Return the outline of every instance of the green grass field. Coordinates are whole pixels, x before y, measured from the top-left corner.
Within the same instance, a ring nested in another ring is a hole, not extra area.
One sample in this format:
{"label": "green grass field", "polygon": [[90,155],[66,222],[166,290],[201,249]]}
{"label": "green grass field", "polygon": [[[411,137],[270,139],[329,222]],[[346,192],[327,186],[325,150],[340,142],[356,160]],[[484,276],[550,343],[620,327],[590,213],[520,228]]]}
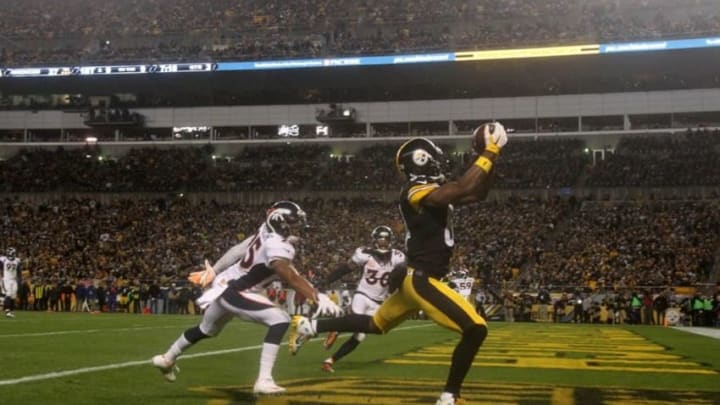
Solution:
{"label": "green grass field", "polygon": [[[386,336],[370,336],[355,352],[336,365],[337,372],[330,374],[320,371],[320,363],[327,355],[318,339],[307,344],[297,356],[290,356],[285,345],[276,366],[275,379],[290,391],[286,395],[254,399],[250,392],[258,369],[259,351],[265,328],[234,320],[219,337],[201,342],[177,363],[181,369],[176,383],[166,383],[158,371],[150,366],[148,359],[164,350],[182,331],[198,322],[199,316],[153,316],[110,314],[17,313],[17,319],[0,319],[0,404],[69,404],[136,405],[235,404],[280,405],[313,404],[433,404],[444,383],[456,335],[425,321],[408,321]],[[469,404],[720,404],[720,341],[671,329],[655,327],[616,327],[612,326],[492,323],[489,336],[465,382],[464,396]]]}

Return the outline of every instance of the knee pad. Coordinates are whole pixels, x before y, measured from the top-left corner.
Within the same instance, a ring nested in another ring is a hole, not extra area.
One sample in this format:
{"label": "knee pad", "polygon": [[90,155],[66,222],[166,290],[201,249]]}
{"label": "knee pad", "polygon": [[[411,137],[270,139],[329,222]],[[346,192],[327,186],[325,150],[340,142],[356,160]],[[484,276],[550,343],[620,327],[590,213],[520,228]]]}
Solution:
{"label": "knee pad", "polygon": [[487,325],[481,324],[474,324],[467,328],[463,332],[463,338],[469,339],[479,344],[483,343],[488,333]]}
{"label": "knee pad", "polygon": [[365,333],[355,333],[353,337],[355,337],[353,338],[359,342],[361,342],[365,339],[366,335]]}

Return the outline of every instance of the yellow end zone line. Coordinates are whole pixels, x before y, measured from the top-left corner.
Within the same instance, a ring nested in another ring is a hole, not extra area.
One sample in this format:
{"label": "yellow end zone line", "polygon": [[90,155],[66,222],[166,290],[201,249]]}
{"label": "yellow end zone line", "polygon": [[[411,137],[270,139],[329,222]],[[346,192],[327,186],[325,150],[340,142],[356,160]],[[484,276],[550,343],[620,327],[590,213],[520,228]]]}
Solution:
{"label": "yellow end zone line", "polygon": [[[296,403],[311,403],[319,405],[356,404],[375,405],[404,405],[417,402],[419,398],[435,397],[437,393],[437,380],[425,379],[379,378],[351,376],[342,378],[324,377],[303,378],[288,380],[283,383],[289,390],[283,395],[275,397],[257,397],[254,403],[258,405],[290,405]],[[632,388],[621,386],[592,384],[580,386],[561,385],[549,383],[534,383],[470,380],[463,383],[463,389],[468,399],[474,403],[509,404],[515,405],[529,401],[544,403],[551,405],[574,405],[577,390],[590,389],[598,389],[608,396],[606,404],[645,403],[662,404],[679,403],[675,401],[644,400],[636,397],[634,392],[647,392],[670,393],[674,395],[691,394],[699,400],[692,403],[707,403],[699,393],[715,393],[719,391],[710,389],[692,389]],[[229,405],[238,403],[235,398],[228,397],[228,392],[235,390],[248,390],[250,385],[192,386],[191,391],[203,393],[211,397],[204,405]],[[395,387],[403,387],[397,391]]]}
{"label": "yellow end zone line", "polygon": [[[359,404],[358,398],[362,398],[362,403],[376,405],[403,405],[416,402],[419,397],[434,397],[438,392],[437,380],[421,379],[406,380],[398,378],[392,378],[379,380],[365,377],[330,378],[307,378],[286,381],[285,385],[289,390],[286,394],[278,397],[260,397],[256,399],[256,405],[289,405],[297,402],[319,404]],[[482,401],[482,403],[505,404],[516,404],[520,401],[535,400],[544,400],[552,398],[555,387],[523,385],[521,390],[509,384],[479,384],[475,382],[466,382],[464,386],[468,397],[473,401]],[[237,403],[230,399],[226,399],[228,390],[238,389],[243,390],[249,389],[250,385],[234,386],[203,386],[189,388],[193,391],[216,397],[204,405],[221,405]],[[572,399],[573,387],[561,388],[571,393],[569,398]],[[564,401],[554,403],[560,405],[567,405],[573,402]],[[374,386],[373,391],[368,391],[368,386]],[[323,392],[323,396],[318,396],[317,392]],[[490,386],[492,391],[484,390]],[[500,387],[500,391],[493,390]]]}
{"label": "yellow end zone line", "polygon": [[[479,361],[475,361],[472,366],[483,367],[499,367],[533,369],[559,369],[581,371],[612,371],[635,372],[661,373],[684,374],[717,375],[719,374],[713,370],[695,369],[675,369],[644,367],[589,366],[580,367],[576,364],[561,364],[557,361],[544,364],[540,362],[533,362],[533,364],[505,363],[506,362],[492,363]],[[415,365],[434,365],[449,366],[451,361],[414,360],[396,359],[384,360],[384,363],[392,364]],[[575,360],[571,363],[577,363]]]}
{"label": "yellow end zone line", "polygon": [[[660,366],[658,365],[685,366],[689,366],[698,367],[697,363],[689,361],[679,360],[675,361],[671,360],[657,359],[635,359],[613,358],[569,358],[574,361],[581,361],[598,363],[601,367],[603,363],[617,363]],[[478,353],[475,358],[491,360],[517,360],[518,356],[508,355],[506,356],[494,354],[486,354]],[[448,354],[433,354],[410,353],[402,355],[403,357],[410,358],[430,359],[439,358],[447,358]],[[558,358],[547,354],[539,355],[524,356],[528,358],[541,359],[547,359],[550,363]]]}

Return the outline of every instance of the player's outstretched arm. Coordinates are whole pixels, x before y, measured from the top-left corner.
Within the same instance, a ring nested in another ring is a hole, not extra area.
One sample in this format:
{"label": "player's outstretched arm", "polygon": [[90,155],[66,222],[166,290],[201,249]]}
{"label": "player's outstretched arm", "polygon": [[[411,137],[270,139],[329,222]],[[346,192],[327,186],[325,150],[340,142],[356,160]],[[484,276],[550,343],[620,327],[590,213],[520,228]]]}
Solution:
{"label": "player's outstretched arm", "polygon": [[224,271],[235,263],[242,259],[245,255],[253,238],[252,237],[244,239],[244,241],[230,248],[212,267],[206,259],[204,263],[205,269],[200,271],[192,272],[188,275],[188,280],[193,284],[204,288],[211,284],[216,276]]}
{"label": "player's outstretched arm", "polygon": [[347,274],[353,271],[353,269],[357,267],[355,263],[350,260],[350,261],[339,264],[324,280],[324,285],[327,286],[331,285],[334,282],[340,279]]}
{"label": "player's outstretched arm", "polygon": [[228,268],[242,259],[247,251],[250,244],[253,240],[253,237],[249,237],[244,240],[240,243],[235,245],[228,250],[212,267],[216,274],[220,274]]}
{"label": "player's outstretched arm", "polygon": [[333,302],[324,294],[317,291],[312,284],[299,274],[291,262],[285,259],[275,259],[270,265],[279,277],[294,289],[297,293],[302,295],[307,298],[312,300],[318,304],[318,310],[316,314],[323,314],[337,316],[342,315],[342,309]]}
{"label": "player's outstretched arm", "polygon": [[318,292],[311,283],[304,278],[295,268],[290,261],[283,259],[275,259],[270,265],[279,277],[298,293],[309,299],[316,301]]}
{"label": "player's outstretched arm", "polygon": [[474,163],[459,179],[443,184],[431,192],[422,200],[423,204],[434,206],[461,205],[483,200],[488,193],[491,179],[490,174],[502,148],[507,142],[507,135],[503,126],[499,123],[489,123],[481,126],[474,131],[473,147],[481,154]]}

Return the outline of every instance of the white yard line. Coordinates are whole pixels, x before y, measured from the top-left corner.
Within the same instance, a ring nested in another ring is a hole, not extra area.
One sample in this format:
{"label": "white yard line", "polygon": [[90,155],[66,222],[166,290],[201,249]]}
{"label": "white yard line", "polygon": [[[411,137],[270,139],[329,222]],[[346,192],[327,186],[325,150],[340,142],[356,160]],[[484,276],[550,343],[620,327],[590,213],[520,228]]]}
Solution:
{"label": "white yard line", "polygon": [[[150,365],[150,359],[141,360],[118,363],[60,371],[52,372],[21,377],[12,379],[0,380],[0,386],[13,385],[30,382],[60,378],[68,376],[108,370],[124,368],[142,365]],[[246,351],[260,349],[263,345],[254,345],[236,348],[203,352],[181,356],[180,359],[188,359],[226,354]],[[432,323],[423,323],[425,324],[397,328],[395,331],[415,329],[435,325]],[[45,335],[72,333],[75,331],[64,331],[62,332],[49,332]],[[153,329],[151,328],[125,328],[129,330]],[[23,334],[18,336],[37,335],[35,334]],[[319,340],[318,337],[312,340]],[[12,335],[3,335],[7,337]],[[287,345],[287,342],[281,345]],[[103,331],[110,331],[106,329]]]}
{"label": "white yard line", "polygon": [[36,337],[49,336],[73,334],[83,334],[88,333],[109,332],[136,331],[145,330],[179,328],[183,325],[170,326],[172,325],[166,325],[164,326],[132,327],[128,328],[102,329],[67,330],[63,331],[43,332],[12,334],[0,334],[0,338],[23,337]]}
{"label": "white yard line", "polygon": [[673,329],[686,332],[704,336],[713,338],[720,339],[720,328],[698,327],[674,327]]}

